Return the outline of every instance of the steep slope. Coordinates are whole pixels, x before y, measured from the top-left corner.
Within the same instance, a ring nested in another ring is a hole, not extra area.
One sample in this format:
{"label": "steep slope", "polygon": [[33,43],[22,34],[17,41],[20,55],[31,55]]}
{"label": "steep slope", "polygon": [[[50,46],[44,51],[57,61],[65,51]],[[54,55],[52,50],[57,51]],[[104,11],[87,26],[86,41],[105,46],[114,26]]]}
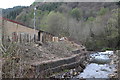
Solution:
{"label": "steep slope", "polygon": [[[105,8],[111,10],[115,8],[117,8],[117,7],[116,3],[108,3],[110,2],[104,3],[102,3],[98,2],[100,3],[92,2],[88,3],[90,2],[77,3],[79,2],[69,3],[49,3],[45,2],[47,3],[43,3],[39,2],[41,3],[34,3],[29,7],[23,10],[16,18],[16,20],[21,22],[32,27],[33,25],[33,13],[34,7],[37,7],[36,14],[36,24],[39,25],[40,25],[40,23],[44,15],[48,14],[52,11],[59,12],[65,14],[69,14],[71,10],[75,8],[79,8],[82,13],[82,16],[84,20],[85,20],[89,19],[87,18],[92,16],[95,17],[97,16],[97,12],[102,8]],[[38,25],[37,27],[39,27]]]}

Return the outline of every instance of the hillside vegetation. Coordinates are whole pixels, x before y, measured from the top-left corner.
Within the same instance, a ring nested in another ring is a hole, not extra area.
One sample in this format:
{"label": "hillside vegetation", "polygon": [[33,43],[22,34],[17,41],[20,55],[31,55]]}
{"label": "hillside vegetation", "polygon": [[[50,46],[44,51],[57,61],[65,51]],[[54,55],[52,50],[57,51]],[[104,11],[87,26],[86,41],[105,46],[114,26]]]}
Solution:
{"label": "hillside vegetation", "polygon": [[[119,16],[118,12],[119,10],[118,3],[95,3],[87,3],[89,2],[83,3],[79,3],[75,2],[77,3],[33,3],[30,7],[22,9],[22,8],[19,9],[23,11],[19,11],[21,12],[16,16],[16,15],[7,16],[7,18],[8,18],[21,22],[30,27],[33,27],[34,15],[34,8],[35,6],[37,8],[36,13],[36,25],[37,29],[40,29],[51,33],[59,37],[66,36],[71,39],[77,42],[77,43],[81,43],[85,45],[86,46],[88,50],[100,50],[111,49],[115,49],[120,48],[120,27],[118,23]],[[17,12],[15,9],[14,12]],[[12,17],[14,18],[11,18]]]}
{"label": "hillside vegetation", "polygon": [[3,14],[3,17],[5,17],[13,20],[16,19],[17,16],[21,13],[24,8],[27,8],[24,6],[16,6],[16,7],[5,9],[2,10]]}

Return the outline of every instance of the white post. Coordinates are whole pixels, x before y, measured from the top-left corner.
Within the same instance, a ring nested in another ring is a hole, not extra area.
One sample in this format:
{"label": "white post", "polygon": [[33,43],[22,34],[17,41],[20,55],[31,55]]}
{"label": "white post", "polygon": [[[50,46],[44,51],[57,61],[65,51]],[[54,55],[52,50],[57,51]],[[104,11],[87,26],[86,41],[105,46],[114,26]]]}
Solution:
{"label": "white post", "polygon": [[35,12],[36,10],[36,6],[34,9],[34,41],[35,39],[35,34],[36,22],[36,16],[35,18],[36,14]]}

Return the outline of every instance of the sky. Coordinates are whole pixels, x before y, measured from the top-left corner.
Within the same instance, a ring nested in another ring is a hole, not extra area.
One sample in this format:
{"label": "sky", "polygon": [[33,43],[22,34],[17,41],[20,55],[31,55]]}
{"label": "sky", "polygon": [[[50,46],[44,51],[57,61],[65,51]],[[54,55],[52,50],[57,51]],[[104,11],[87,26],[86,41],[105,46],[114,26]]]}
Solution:
{"label": "sky", "polygon": [[15,6],[29,6],[36,0],[1,0],[0,3],[0,8],[6,9],[7,8],[11,8]]}

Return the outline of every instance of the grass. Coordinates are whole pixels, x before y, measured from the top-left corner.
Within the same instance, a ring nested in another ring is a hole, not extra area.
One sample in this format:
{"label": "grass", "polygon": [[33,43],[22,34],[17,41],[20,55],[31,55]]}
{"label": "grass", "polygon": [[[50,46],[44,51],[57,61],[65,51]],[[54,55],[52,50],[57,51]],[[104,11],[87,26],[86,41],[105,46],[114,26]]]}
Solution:
{"label": "grass", "polygon": [[67,69],[62,72],[68,72],[70,70]]}
{"label": "grass", "polygon": [[114,49],[112,48],[105,48],[101,49],[101,51],[112,50]]}

